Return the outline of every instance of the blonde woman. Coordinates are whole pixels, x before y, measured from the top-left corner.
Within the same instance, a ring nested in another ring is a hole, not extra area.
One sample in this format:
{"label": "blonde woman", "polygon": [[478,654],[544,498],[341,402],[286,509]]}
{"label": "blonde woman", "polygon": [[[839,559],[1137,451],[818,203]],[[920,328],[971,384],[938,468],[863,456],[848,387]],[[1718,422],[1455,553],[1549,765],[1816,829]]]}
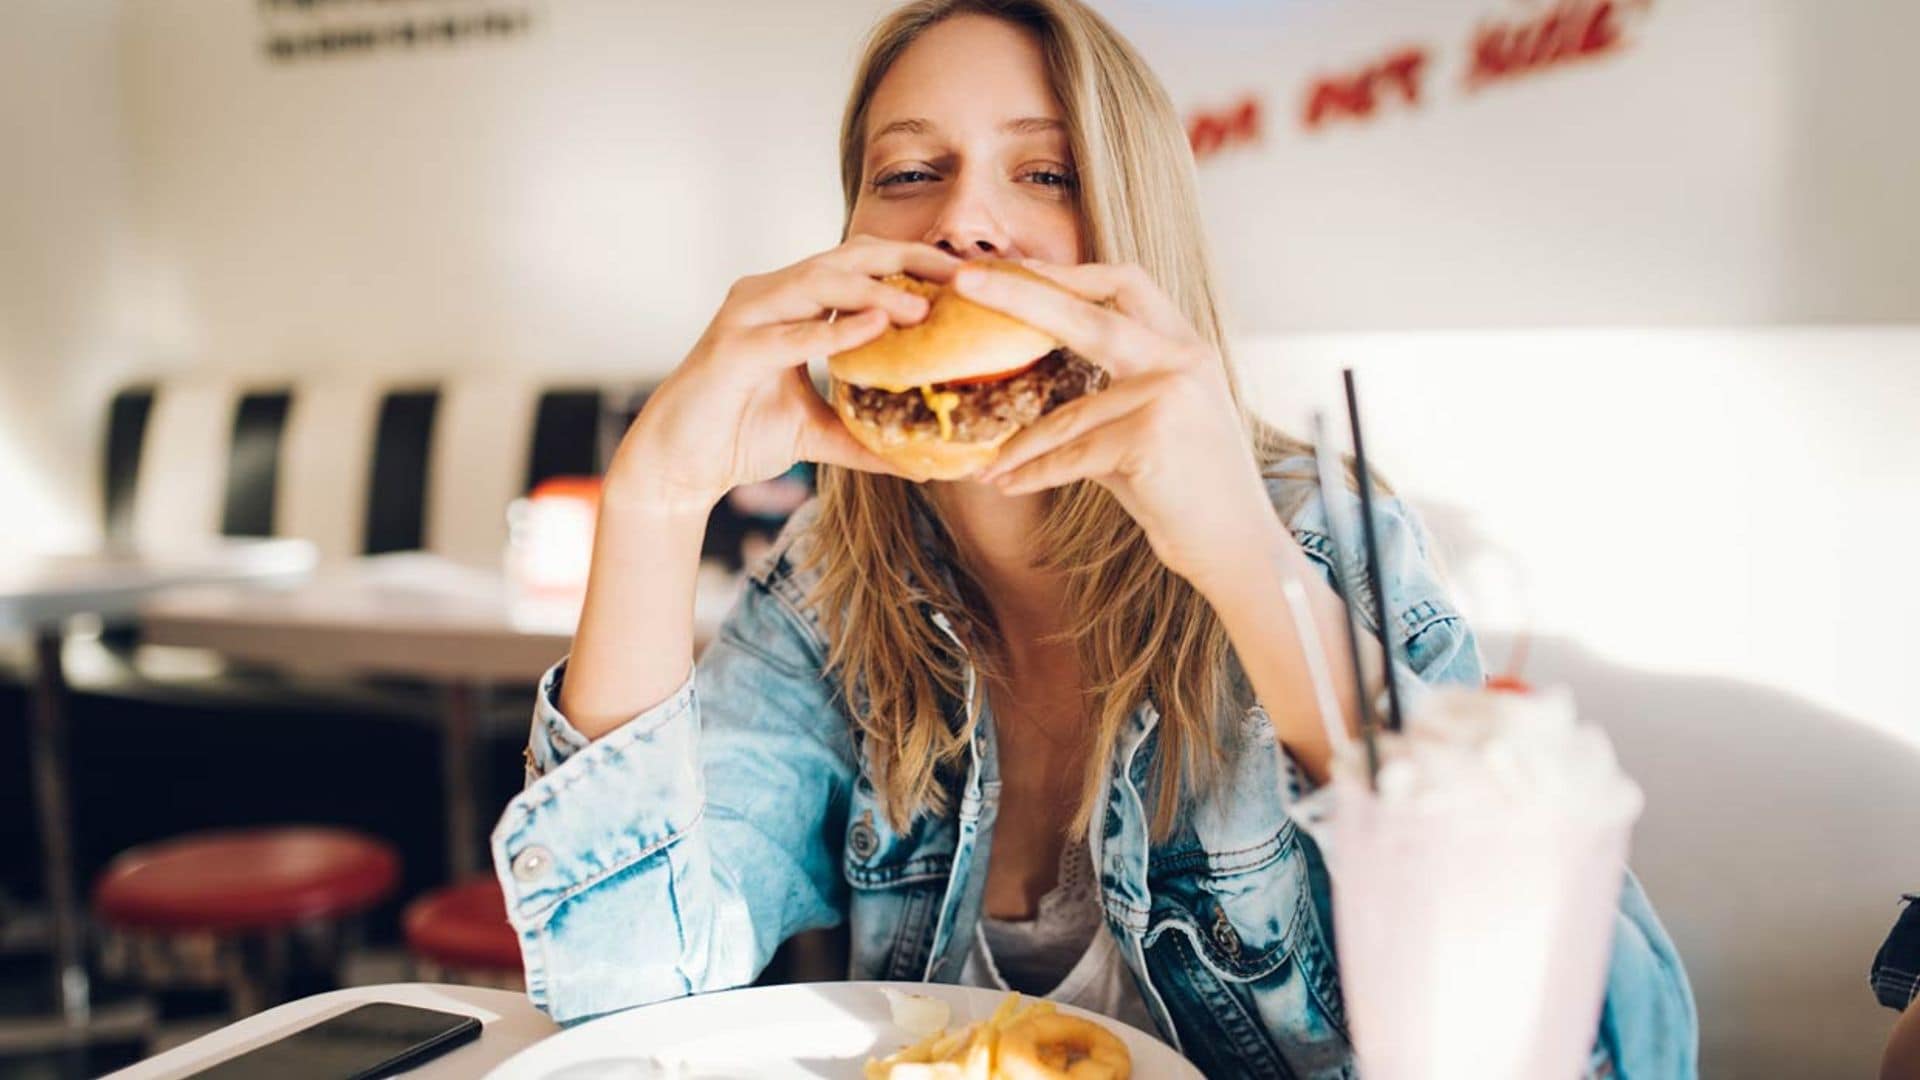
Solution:
{"label": "blonde woman", "polygon": [[[1288,818],[1289,791],[1325,778],[1329,754],[1282,588],[1304,585],[1326,642],[1342,641],[1323,502],[1299,445],[1256,424],[1237,395],[1208,279],[1189,151],[1165,93],[1129,44],[1077,0],[920,0],[881,21],[857,71],[841,137],[847,241],[787,268],[741,279],[629,432],[608,475],[589,594],[570,658],[544,679],[529,752],[530,784],[503,815],[492,842],[535,1001],[561,1020],[752,982],[784,940],[807,929],[846,925],[852,978],[966,982],[1066,1000],[1158,1032],[1213,1076],[1348,1076],[1352,1065],[1319,854]],[[924,301],[877,280],[901,271],[941,282],[1048,331],[1114,376],[1110,389],[1062,407],[1009,442],[990,472],[964,482],[909,484],[854,442],[806,379],[803,363],[924,317]],[[1617,1076],[1670,1078],[1694,1072],[1694,1013],[1678,958],[1635,884],[1628,883],[1595,1065]],[[691,595],[704,519],[730,486],[780,474],[798,459],[823,463],[820,497],[797,516],[695,667]],[[1385,499],[1381,569],[1404,684],[1480,681],[1476,645],[1430,569],[1423,530],[1404,504]],[[987,257],[1025,260],[1066,291],[966,264]]]}

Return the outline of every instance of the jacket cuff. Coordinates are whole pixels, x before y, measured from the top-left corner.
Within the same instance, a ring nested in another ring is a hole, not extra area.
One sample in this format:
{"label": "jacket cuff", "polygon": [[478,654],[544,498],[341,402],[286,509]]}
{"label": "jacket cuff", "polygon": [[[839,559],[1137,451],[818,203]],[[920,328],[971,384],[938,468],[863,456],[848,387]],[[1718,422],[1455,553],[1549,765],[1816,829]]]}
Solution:
{"label": "jacket cuff", "polygon": [[563,685],[568,658],[563,658],[543,675],[539,683],[530,735],[524,758],[527,772],[526,782],[530,784],[553,770],[574,754],[586,747],[590,740],[571,725],[559,708],[560,691]]}
{"label": "jacket cuff", "polygon": [[[1396,658],[1392,662],[1394,673],[1394,679],[1403,720],[1417,712],[1432,693],[1432,687],[1425,683],[1409,664]],[[1374,702],[1376,715],[1382,718],[1383,723],[1390,714],[1388,693],[1383,684]]]}
{"label": "jacket cuff", "polygon": [[[523,756],[526,772],[526,783],[530,784],[550,773],[589,745],[593,741],[576,729],[560,710],[559,703],[569,658],[564,658],[547,671],[539,682],[529,740]],[[678,702],[683,709],[690,700],[694,677],[692,672],[665,701],[627,720],[608,736],[631,727],[655,728]]]}
{"label": "jacket cuff", "polygon": [[509,802],[492,835],[493,854],[507,898],[511,921],[524,933],[558,901],[667,847],[698,820],[704,797],[697,764],[698,719],[694,679],[691,675],[670,697],[596,740],[587,740],[553,708],[544,683],[528,758],[549,761],[562,746],[577,747]]}

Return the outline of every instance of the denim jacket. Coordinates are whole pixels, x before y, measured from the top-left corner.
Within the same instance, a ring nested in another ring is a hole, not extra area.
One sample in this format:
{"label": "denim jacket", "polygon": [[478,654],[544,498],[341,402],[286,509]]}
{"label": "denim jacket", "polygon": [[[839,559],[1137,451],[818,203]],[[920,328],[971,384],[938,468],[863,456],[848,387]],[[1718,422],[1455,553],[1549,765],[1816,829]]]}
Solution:
{"label": "denim jacket", "polygon": [[[985,701],[950,703],[956,720],[971,703],[982,712],[954,809],[893,829],[871,782],[835,679],[823,675],[826,641],[800,565],[812,515],[804,508],[756,570],[686,685],[591,744],[556,709],[564,661],[542,680],[529,749],[529,786],[508,805],[492,836],[493,858],[522,947],[529,997],[556,1019],[568,1022],[639,1004],[750,984],[785,939],[804,930],[849,924],[851,978],[956,982],[981,909],[1000,791],[991,713]],[[1355,1068],[1334,950],[1327,871],[1314,844],[1288,814],[1301,783],[1266,714],[1248,698],[1218,720],[1230,748],[1228,774],[1207,792],[1187,798],[1175,833],[1150,840],[1148,798],[1159,716],[1149,702],[1135,709],[1105,770],[1104,807],[1089,838],[1106,921],[1163,1037],[1212,1077],[1352,1077]],[[1696,1016],[1681,961],[1636,881],[1628,877],[1619,904],[1606,1000],[1590,1075],[1662,1080],[1696,1075]],[[1403,698],[1439,683],[1480,683],[1478,646],[1439,583],[1423,527],[1404,502],[1384,497],[1376,508],[1382,575]],[[1280,464],[1267,484],[1277,509],[1308,558],[1332,581],[1332,542],[1310,460]],[[926,612],[962,650],[946,613]],[[1361,553],[1349,550],[1339,565],[1361,567]]]}

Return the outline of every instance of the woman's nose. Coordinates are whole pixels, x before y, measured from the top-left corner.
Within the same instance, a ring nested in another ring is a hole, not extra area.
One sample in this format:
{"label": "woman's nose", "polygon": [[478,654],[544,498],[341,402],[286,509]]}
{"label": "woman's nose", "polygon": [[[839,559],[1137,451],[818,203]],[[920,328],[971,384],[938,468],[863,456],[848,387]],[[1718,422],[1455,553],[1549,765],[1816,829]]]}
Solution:
{"label": "woman's nose", "polygon": [[983,238],[975,238],[970,242],[964,239],[956,241],[944,237],[934,242],[936,246],[949,253],[961,258],[992,257],[1001,257],[1005,254],[1000,247],[990,240]]}
{"label": "woman's nose", "polygon": [[927,235],[926,242],[962,259],[1012,256],[1011,239],[1000,224],[989,198],[965,183],[956,186]]}

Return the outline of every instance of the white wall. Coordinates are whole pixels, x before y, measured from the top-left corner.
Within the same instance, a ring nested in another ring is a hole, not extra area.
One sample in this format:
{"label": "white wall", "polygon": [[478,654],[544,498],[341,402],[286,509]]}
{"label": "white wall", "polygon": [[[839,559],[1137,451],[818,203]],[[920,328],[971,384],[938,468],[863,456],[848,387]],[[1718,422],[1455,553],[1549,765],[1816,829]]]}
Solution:
{"label": "white wall", "polygon": [[129,331],[125,302],[131,269],[117,56],[117,7],[108,0],[39,0],[8,5],[6,33],[0,35],[0,557],[85,541],[97,512],[93,486],[97,467],[94,422],[117,374],[137,359],[141,346]]}
{"label": "white wall", "polygon": [[[128,7],[128,97],[143,226],[165,258],[165,344],[176,353],[219,365],[434,367],[499,366],[664,371],[686,350],[731,280],[831,245],[837,237],[836,108],[860,34],[878,4],[805,5],[766,0],[674,5],[582,0],[541,4],[525,37],[279,65],[260,50],[261,24],[251,0],[154,0]],[[370,5],[374,22],[409,5]]]}
{"label": "white wall", "polygon": [[1300,336],[1261,340],[1240,355],[1252,391],[1276,422],[1302,432],[1313,409],[1325,410],[1345,441],[1339,368],[1356,367],[1375,462],[1420,498],[1451,551],[1450,567],[1477,626],[1575,639],[1610,660],[1642,670],[1720,675],[1794,693],[1920,747],[1920,729],[1902,667],[1920,651],[1920,628],[1906,608],[1920,593],[1920,566],[1909,554],[1920,525],[1920,431],[1910,404],[1920,400],[1920,327],[1896,329],[1514,331]]}
{"label": "white wall", "polygon": [[[1920,6],[1895,3],[1814,4],[1795,0],[1672,0],[1624,4],[1626,41],[1616,54],[1465,93],[1470,33],[1482,23],[1551,9],[1533,0],[1393,0],[1383,3],[1140,3],[1123,5],[1180,102],[1218,107],[1253,92],[1269,107],[1263,143],[1222,152],[1201,168],[1206,207],[1237,324],[1248,329],[1310,331],[1589,325],[1717,325],[1920,322],[1920,215],[1911,208],[1920,173],[1907,51],[1920,34]],[[1429,45],[1434,63],[1418,110],[1386,104],[1371,122],[1306,131],[1298,121],[1304,88],[1315,74],[1345,71],[1404,45]]]}

